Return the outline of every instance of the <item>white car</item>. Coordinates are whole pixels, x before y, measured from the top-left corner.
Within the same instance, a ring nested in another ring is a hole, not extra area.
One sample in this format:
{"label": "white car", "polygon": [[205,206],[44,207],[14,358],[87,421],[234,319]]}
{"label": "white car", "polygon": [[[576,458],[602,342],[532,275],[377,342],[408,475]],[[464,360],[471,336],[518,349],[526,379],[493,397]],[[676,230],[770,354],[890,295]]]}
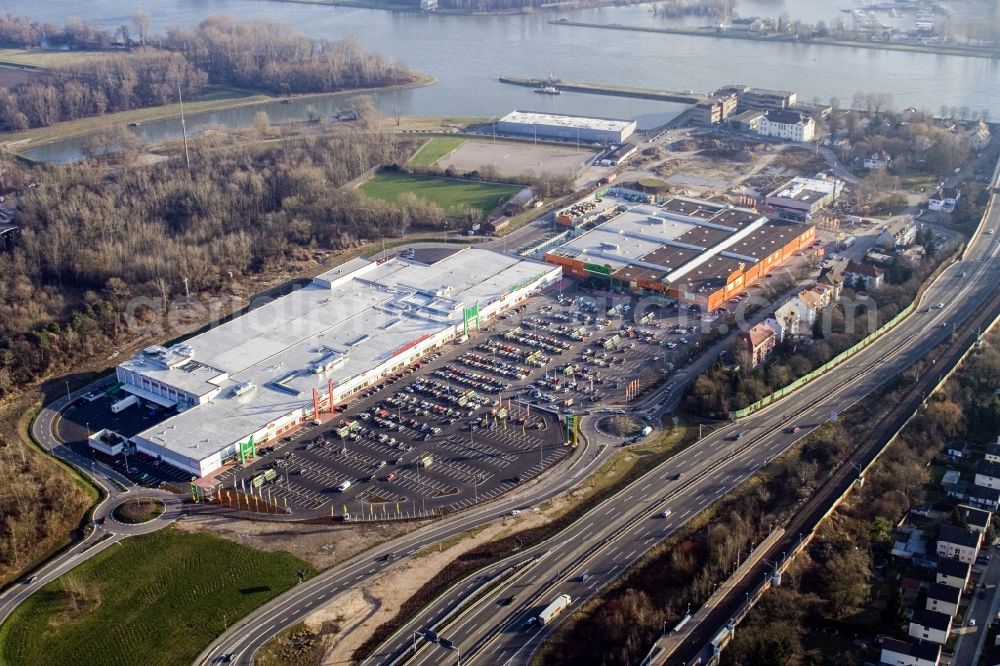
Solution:
{"label": "white car", "polygon": [[662,518],[667,518],[672,515],[672,511],[668,509],[662,512],[661,515]]}
{"label": "white car", "polygon": [[344,492],[351,487],[351,483],[348,479],[337,486],[337,492]]}

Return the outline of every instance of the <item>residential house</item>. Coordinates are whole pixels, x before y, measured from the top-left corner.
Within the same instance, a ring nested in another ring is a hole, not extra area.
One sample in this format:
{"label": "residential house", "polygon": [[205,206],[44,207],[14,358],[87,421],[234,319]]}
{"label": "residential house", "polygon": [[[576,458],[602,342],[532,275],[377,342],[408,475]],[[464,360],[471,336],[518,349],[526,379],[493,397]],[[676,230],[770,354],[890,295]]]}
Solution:
{"label": "residential house", "polygon": [[1000,489],[984,487],[977,485],[972,485],[967,489],[966,499],[967,503],[971,505],[994,513],[1000,510]]}
{"label": "residential house", "polygon": [[886,249],[893,249],[906,247],[913,244],[916,240],[917,232],[917,225],[912,218],[907,216],[884,225],[874,242],[878,245]]}
{"label": "residential house", "polygon": [[908,629],[908,635],[912,638],[927,641],[941,645],[946,644],[952,628],[952,615],[940,612],[917,609],[912,616]]}
{"label": "residential house", "polygon": [[948,470],[943,474],[941,482],[942,487],[948,495],[950,497],[961,500],[965,500],[967,487],[968,483],[961,480],[961,472],[958,470]]}
{"label": "residential house", "polygon": [[885,170],[892,165],[892,159],[888,154],[883,151],[873,153],[864,159],[863,164],[864,168],[868,170],[879,171]]}
{"label": "residential house", "polygon": [[817,283],[829,285],[833,290],[832,297],[832,301],[839,301],[842,295],[842,292],[845,281],[843,270],[844,264],[833,264],[822,268]]}
{"label": "residential house", "polygon": [[989,462],[994,463],[1000,464],[1000,443],[995,443],[988,445],[985,456],[985,460]]}
{"label": "residential house", "polygon": [[947,558],[942,558],[938,560],[935,572],[935,582],[941,584],[964,590],[968,585],[972,569],[970,564]]}
{"label": "residential house", "polygon": [[991,132],[988,124],[981,120],[975,126],[966,132],[966,136],[972,149],[978,151],[986,147],[991,142]]}
{"label": "residential house", "polygon": [[846,267],[844,272],[845,284],[857,289],[863,289],[867,291],[877,290],[882,286],[884,278],[884,271],[878,268],[851,260]]}
{"label": "residential house", "polygon": [[918,642],[902,641],[884,636],[881,643],[880,665],[885,666],[937,666],[940,662],[941,645],[928,642]]}
{"label": "residential house", "polygon": [[1000,489],[1000,463],[994,463],[984,459],[977,464],[974,482],[976,485],[988,488]]}
{"label": "residential house", "polygon": [[953,558],[965,563],[972,564],[976,559],[983,535],[977,531],[948,524],[942,524],[938,536],[936,553],[941,557]]}
{"label": "residential house", "polygon": [[748,368],[752,369],[761,364],[774,349],[777,343],[777,336],[776,331],[762,322],[753,326],[745,333],[740,336],[743,361]]}
{"label": "residential house", "polygon": [[763,323],[774,331],[777,337],[776,344],[780,343],[784,340],[785,332],[785,326],[774,317],[769,317],[764,319]]}
{"label": "residential house", "polygon": [[930,584],[928,589],[926,601],[925,610],[943,613],[953,616],[958,613],[962,590],[961,589],[935,582]]}
{"label": "residential house", "polygon": [[800,309],[793,299],[783,304],[775,310],[773,317],[780,325],[782,329],[782,335],[779,339],[779,342],[783,342],[786,336],[796,336],[800,334],[800,328],[801,318]]}
{"label": "residential house", "polygon": [[960,505],[958,508],[959,513],[966,522],[967,527],[981,533],[984,537],[990,523],[991,512],[965,505]]}
{"label": "residential house", "polygon": [[960,201],[961,193],[960,188],[950,187],[941,187],[928,200],[928,209],[932,211],[940,211],[950,213],[954,211]]}
{"label": "residential house", "polygon": [[815,135],[815,120],[811,117],[797,111],[779,110],[772,110],[767,113],[761,122],[757,132],[760,136],[780,138],[796,142],[804,143],[812,141]]}

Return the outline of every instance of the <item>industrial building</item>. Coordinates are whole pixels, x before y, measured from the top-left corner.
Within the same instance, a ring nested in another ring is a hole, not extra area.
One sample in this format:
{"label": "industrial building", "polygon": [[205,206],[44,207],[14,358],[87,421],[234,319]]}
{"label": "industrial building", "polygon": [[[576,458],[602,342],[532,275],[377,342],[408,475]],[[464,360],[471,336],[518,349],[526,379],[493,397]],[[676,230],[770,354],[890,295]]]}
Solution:
{"label": "industrial building", "polygon": [[398,258],[378,262],[357,258],[314,278],[308,285],[170,348],[153,345],[117,367],[117,377],[125,391],[147,402],[178,409],[178,413],[130,439],[137,449],[195,476],[205,476],[232,460],[243,460],[255,454],[255,447],[278,437],[362,389],[405,367],[432,349],[438,348],[562,277],[558,267],[470,247],[429,265]]}
{"label": "industrial building", "polygon": [[701,126],[705,127],[718,124],[736,113],[739,98],[731,93],[726,95],[717,95],[695,104],[691,111],[691,124],[695,126]]}
{"label": "industrial building", "polygon": [[817,178],[795,177],[766,196],[765,204],[768,209],[772,209],[783,219],[803,222],[808,220],[814,213],[828,206],[838,199],[843,189],[843,181],[835,178]]}
{"label": "industrial building", "polygon": [[[750,286],[799,251],[806,249],[815,238],[815,227],[781,220],[772,221],[755,211],[729,205],[682,197],[674,197],[659,204],[620,205],[603,211],[611,218],[600,225],[571,237],[569,241],[546,252],[545,260],[562,266],[565,273],[584,278],[596,277],[633,290],[661,293],[685,303],[696,304],[705,310],[716,310],[727,300]],[[601,194],[605,199],[620,193],[613,188]]]}
{"label": "industrial building", "polygon": [[553,114],[515,110],[499,120],[497,124],[497,131],[501,133],[538,138],[589,143],[620,144],[633,134],[636,128],[636,121]]}

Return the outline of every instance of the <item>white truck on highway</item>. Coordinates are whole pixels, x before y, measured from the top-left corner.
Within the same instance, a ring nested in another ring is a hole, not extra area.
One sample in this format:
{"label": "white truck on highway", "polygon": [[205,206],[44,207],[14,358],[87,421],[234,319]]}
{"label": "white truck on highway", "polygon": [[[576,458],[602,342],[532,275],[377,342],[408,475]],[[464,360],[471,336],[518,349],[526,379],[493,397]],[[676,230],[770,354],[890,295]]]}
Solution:
{"label": "white truck on highway", "polygon": [[538,614],[538,620],[540,625],[544,626],[550,622],[571,604],[572,600],[569,595],[563,594],[557,597]]}
{"label": "white truck on highway", "polygon": [[116,414],[138,403],[139,401],[138,397],[133,394],[111,405],[111,411]]}

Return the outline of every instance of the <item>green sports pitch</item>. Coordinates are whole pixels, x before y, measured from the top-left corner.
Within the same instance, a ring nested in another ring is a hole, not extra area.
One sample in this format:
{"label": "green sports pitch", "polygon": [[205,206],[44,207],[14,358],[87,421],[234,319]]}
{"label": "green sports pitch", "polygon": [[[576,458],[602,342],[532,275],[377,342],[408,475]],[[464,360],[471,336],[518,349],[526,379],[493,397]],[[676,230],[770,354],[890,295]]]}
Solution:
{"label": "green sports pitch", "polygon": [[467,139],[456,137],[433,137],[423,144],[410,159],[410,164],[416,166],[431,166],[450,153],[465,143]]}
{"label": "green sports pitch", "polygon": [[365,196],[391,204],[395,204],[399,196],[406,192],[411,192],[419,198],[433,203],[441,207],[447,215],[460,214],[465,207],[478,209],[485,214],[501,205],[521,190],[522,186],[478,182],[409,174],[385,172],[378,174],[362,185],[359,189]]}

